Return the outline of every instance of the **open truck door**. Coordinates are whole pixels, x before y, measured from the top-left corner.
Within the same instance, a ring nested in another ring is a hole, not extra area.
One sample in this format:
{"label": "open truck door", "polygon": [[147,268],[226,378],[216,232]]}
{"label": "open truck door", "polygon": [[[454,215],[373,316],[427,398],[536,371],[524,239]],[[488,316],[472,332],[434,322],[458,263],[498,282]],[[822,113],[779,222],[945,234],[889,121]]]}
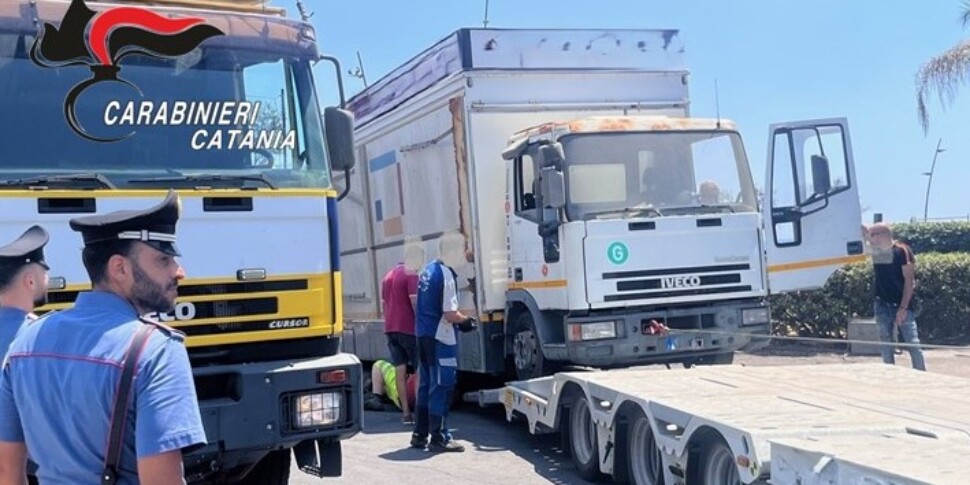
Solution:
{"label": "open truck door", "polygon": [[861,228],[862,219],[847,119],[825,119],[774,124],[769,126],[767,176],[763,200],[764,242],[767,256],[769,292],[776,293],[821,287],[832,273],[845,264],[864,260],[864,245]]}

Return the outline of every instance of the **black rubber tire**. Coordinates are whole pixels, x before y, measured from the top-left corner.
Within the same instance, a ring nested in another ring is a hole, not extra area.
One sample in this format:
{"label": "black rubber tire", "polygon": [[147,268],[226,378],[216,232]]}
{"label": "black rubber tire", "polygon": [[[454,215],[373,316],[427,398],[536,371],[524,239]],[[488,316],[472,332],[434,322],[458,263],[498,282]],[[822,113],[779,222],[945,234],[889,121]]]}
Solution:
{"label": "black rubber tire", "polygon": [[603,477],[599,470],[598,447],[598,441],[590,411],[589,402],[585,396],[580,396],[572,405],[569,412],[569,420],[565,425],[569,427],[569,450],[572,462],[578,475],[586,481],[600,481]]}
{"label": "black rubber tire", "polygon": [[[664,485],[663,466],[663,461],[648,419],[642,410],[637,409],[629,421],[626,450],[628,455],[626,461],[628,483],[632,485]],[[633,456],[637,453],[641,456]]]}
{"label": "black rubber tire", "polygon": [[733,453],[723,437],[715,433],[700,444],[697,454],[698,458],[696,467],[689,466],[690,483],[700,485],[742,485],[739,476]]}
{"label": "black rubber tire", "polygon": [[[535,323],[530,313],[527,311],[519,313],[515,318],[514,325],[512,360],[515,376],[519,380],[526,380],[545,376],[550,370],[544,357]],[[531,359],[523,359],[519,353],[526,354],[531,354]],[[522,347],[532,347],[526,350]]]}

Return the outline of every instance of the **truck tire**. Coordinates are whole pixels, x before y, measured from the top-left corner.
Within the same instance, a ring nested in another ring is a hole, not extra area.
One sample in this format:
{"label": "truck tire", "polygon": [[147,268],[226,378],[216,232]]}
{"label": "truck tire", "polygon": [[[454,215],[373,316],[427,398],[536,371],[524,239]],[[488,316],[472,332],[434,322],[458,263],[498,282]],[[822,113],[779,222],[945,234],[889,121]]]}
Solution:
{"label": "truck tire", "polygon": [[291,451],[288,449],[274,451],[266,455],[244,478],[239,485],[285,485],[289,482],[289,478],[291,463]]}
{"label": "truck tire", "polygon": [[579,476],[588,481],[597,481],[603,477],[599,471],[598,452],[598,443],[595,425],[591,416],[589,402],[585,396],[580,396],[573,404],[569,411],[568,431],[569,435],[569,447],[572,461]]}
{"label": "truck tire", "polygon": [[627,466],[628,466],[627,475],[630,485],[664,485],[663,460],[661,452],[657,444],[650,422],[642,410],[637,409],[633,415],[627,436],[628,440],[626,449],[628,453]]}
{"label": "truck tire", "polygon": [[702,442],[698,451],[698,462],[693,475],[697,480],[691,482],[700,485],[742,485],[733,453],[723,438],[715,433]]}
{"label": "truck tire", "polygon": [[545,359],[541,348],[541,344],[532,315],[527,310],[518,314],[514,320],[514,332],[512,346],[512,358],[514,365],[515,377],[520,380],[526,380],[543,376],[550,372],[549,366]]}

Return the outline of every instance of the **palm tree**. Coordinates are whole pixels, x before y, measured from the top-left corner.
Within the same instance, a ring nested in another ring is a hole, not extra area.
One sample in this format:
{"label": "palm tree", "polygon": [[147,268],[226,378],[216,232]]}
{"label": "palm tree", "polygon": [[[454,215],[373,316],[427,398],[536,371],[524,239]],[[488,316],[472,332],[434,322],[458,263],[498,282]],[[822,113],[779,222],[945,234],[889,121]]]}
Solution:
{"label": "palm tree", "polygon": [[[926,62],[919,70],[916,76],[918,114],[924,133],[928,130],[929,122],[929,117],[927,109],[927,99],[935,92],[944,108],[948,106],[954,101],[959,86],[970,81],[970,39],[964,39],[955,46]],[[961,20],[964,27],[970,26],[970,0],[964,0],[962,10]]]}

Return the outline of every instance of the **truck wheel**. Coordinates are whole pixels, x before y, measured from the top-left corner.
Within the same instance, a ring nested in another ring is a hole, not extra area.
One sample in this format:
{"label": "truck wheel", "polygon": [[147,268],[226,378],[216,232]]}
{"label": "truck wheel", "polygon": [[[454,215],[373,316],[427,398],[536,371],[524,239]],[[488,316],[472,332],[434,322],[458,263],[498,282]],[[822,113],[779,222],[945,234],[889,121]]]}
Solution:
{"label": "truck wheel", "polygon": [[513,338],[512,350],[516,377],[520,380],[525,380],[543,376],[547,366],[542,352],[540,340],[531,314],[527,311],[517,315],[515,319],[515,334]]}
{"label": "truck wheel", "polygon": [[602,477],[599,471],[597,437],[595,425],[592,419],[588,400],[584,395],[575,401],[569,412],[569,444],[572,461],[580,477],[589,481],[595,481]]}
{"label": "truck wheel", "polygon": [[699,485],[742,485],[733,453],[725,441],[719,434],[706,440],[702,443],[698,453],[699,458],[696,470]]}
{"label": "truck wheel", "polygon": [[733,363],[734,356],[734,352],[724,352],[721,353],[692,358],[691,358],[683,362],[683,367],[688,368],[699,365],[729,365]]}
{"label": "truck wheel", "polygon": [[244,478],[239,485],[285,485],[289,482],[289,478],[291,463],[291,451],[288,449],[274,451],[265,456]]}
{"label": "truck wheel", "polygon": [[638,409],[635,413],[628,435],[627,449],[629,454],[628,462],[628,475],[631,485],[663,485],[664,481],[662,456],[649,421],[642,411]]}

